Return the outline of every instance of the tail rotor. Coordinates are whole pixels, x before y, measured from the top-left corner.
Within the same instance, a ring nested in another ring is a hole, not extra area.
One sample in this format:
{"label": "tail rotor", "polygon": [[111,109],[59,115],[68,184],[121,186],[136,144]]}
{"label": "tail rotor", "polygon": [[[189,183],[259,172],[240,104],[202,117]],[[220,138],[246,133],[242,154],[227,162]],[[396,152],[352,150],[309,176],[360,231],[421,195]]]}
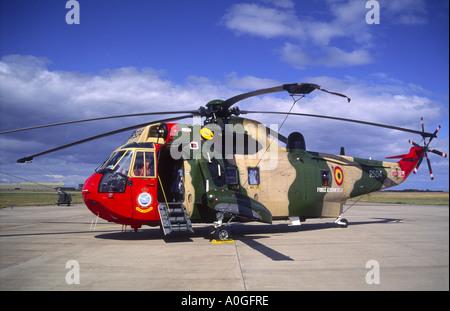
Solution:
{"label": "tail rotor", "polygon": [[[417,148],[420,155],[420,158],[415,168],[414,169],[414,174],[417,172],[421,164],[424,157],[426,158],[430,174],[431,180],[435,179],[434,178],[430,161],[428,157],[428,152],[431,152],[438,155],[443,157],[447,157],[447,154],[444,153],[440,151],[434,149],[430,149],[429,146],[433,138],[437,137],[436,135],[440,129],[441,128],[440,124],[437,128],[434,133],[430,136],[431,135],[426,135],[426,133],[424,129],[424,124],[423,117],[421,118],[422,134],[423,142],[423,146],[420,145],[410,140],[409,141],[410,144]],[[426,140],[427,136],[429,139],[428,143]]]}

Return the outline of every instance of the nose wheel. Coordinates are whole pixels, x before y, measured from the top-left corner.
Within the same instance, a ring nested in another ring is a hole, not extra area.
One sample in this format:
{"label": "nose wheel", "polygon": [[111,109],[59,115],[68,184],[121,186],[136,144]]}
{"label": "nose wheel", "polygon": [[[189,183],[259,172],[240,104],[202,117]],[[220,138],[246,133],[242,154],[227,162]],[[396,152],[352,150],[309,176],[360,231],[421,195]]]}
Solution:
{"label": "nose wheel", "polygon": [[212,236],[217,240],[224,241],[230,240],[231,238],[231,233],[229,229],[229,228],[222,226],[220,227],[215,229]]}
{"label": "nose wheel", "polygon": [[210,240],[226,241],[231,240],[231,232],[229,226],[229,224],[234,217],[230,217],[232,218],[224,225],[222,225],[223,218],[224,214],[222,213],[217,213],[217,220],[214,224],[214,228],[210,233]]}

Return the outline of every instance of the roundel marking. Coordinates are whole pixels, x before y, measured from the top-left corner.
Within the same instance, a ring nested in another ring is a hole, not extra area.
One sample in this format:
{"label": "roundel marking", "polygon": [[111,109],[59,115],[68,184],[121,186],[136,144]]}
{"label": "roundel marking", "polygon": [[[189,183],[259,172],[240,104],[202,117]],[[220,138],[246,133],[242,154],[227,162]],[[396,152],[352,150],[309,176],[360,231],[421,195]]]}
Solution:
{"label": "roundel marking", "polygon": [[342,169],[338,166],[336,166],[334,170],[334,177],[336,182],[338,186],[341,186],[344,180],[344,175]]}
{"label": "roundel marking", "polygon": [[140,194],[138,198],[138,203],[143,207],[148,207],[152,202],[152,198],[150,194],[145,192],[144,192]]}

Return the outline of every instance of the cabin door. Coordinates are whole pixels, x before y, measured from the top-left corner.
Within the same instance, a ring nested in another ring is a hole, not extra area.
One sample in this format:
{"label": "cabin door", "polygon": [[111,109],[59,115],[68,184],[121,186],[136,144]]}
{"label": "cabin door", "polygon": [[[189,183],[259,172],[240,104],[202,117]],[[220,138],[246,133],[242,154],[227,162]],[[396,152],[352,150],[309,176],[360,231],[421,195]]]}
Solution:
{"label": "cabin door", "polygon": [[158,156],[158,187],[157,200],[161,203],[180,203],[184,202],[185,188],[184,168],[182,159],[176,160],[171,157],[169,148],[160,148]]}
{"label": "cabin door", "polygon": [[158,221],[159,219],[157,200],[157,179],[155,171],[155,159],[154,150],[147,150],[137,150],[135,154],[134,162],[130,173],[132,202],[133,206],[133,219]]}

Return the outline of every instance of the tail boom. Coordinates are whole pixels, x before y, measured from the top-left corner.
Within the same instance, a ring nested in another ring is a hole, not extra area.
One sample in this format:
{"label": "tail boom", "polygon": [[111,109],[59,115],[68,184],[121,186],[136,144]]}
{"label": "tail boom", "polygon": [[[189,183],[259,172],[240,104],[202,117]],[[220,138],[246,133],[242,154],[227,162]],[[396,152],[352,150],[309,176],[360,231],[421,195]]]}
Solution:
{"label": "tail boom", "polygon": [[383,162],[382,166],[386,171],[386,179],[384,179],[380,190],[393,187],[398,185],[404,182],[409,175],[415,170],[422,160],[425,155],[424,154],[421,147],[412,147],[407,155],[405,154],[387,157],[387,159],[401,159],[397,162]]}

